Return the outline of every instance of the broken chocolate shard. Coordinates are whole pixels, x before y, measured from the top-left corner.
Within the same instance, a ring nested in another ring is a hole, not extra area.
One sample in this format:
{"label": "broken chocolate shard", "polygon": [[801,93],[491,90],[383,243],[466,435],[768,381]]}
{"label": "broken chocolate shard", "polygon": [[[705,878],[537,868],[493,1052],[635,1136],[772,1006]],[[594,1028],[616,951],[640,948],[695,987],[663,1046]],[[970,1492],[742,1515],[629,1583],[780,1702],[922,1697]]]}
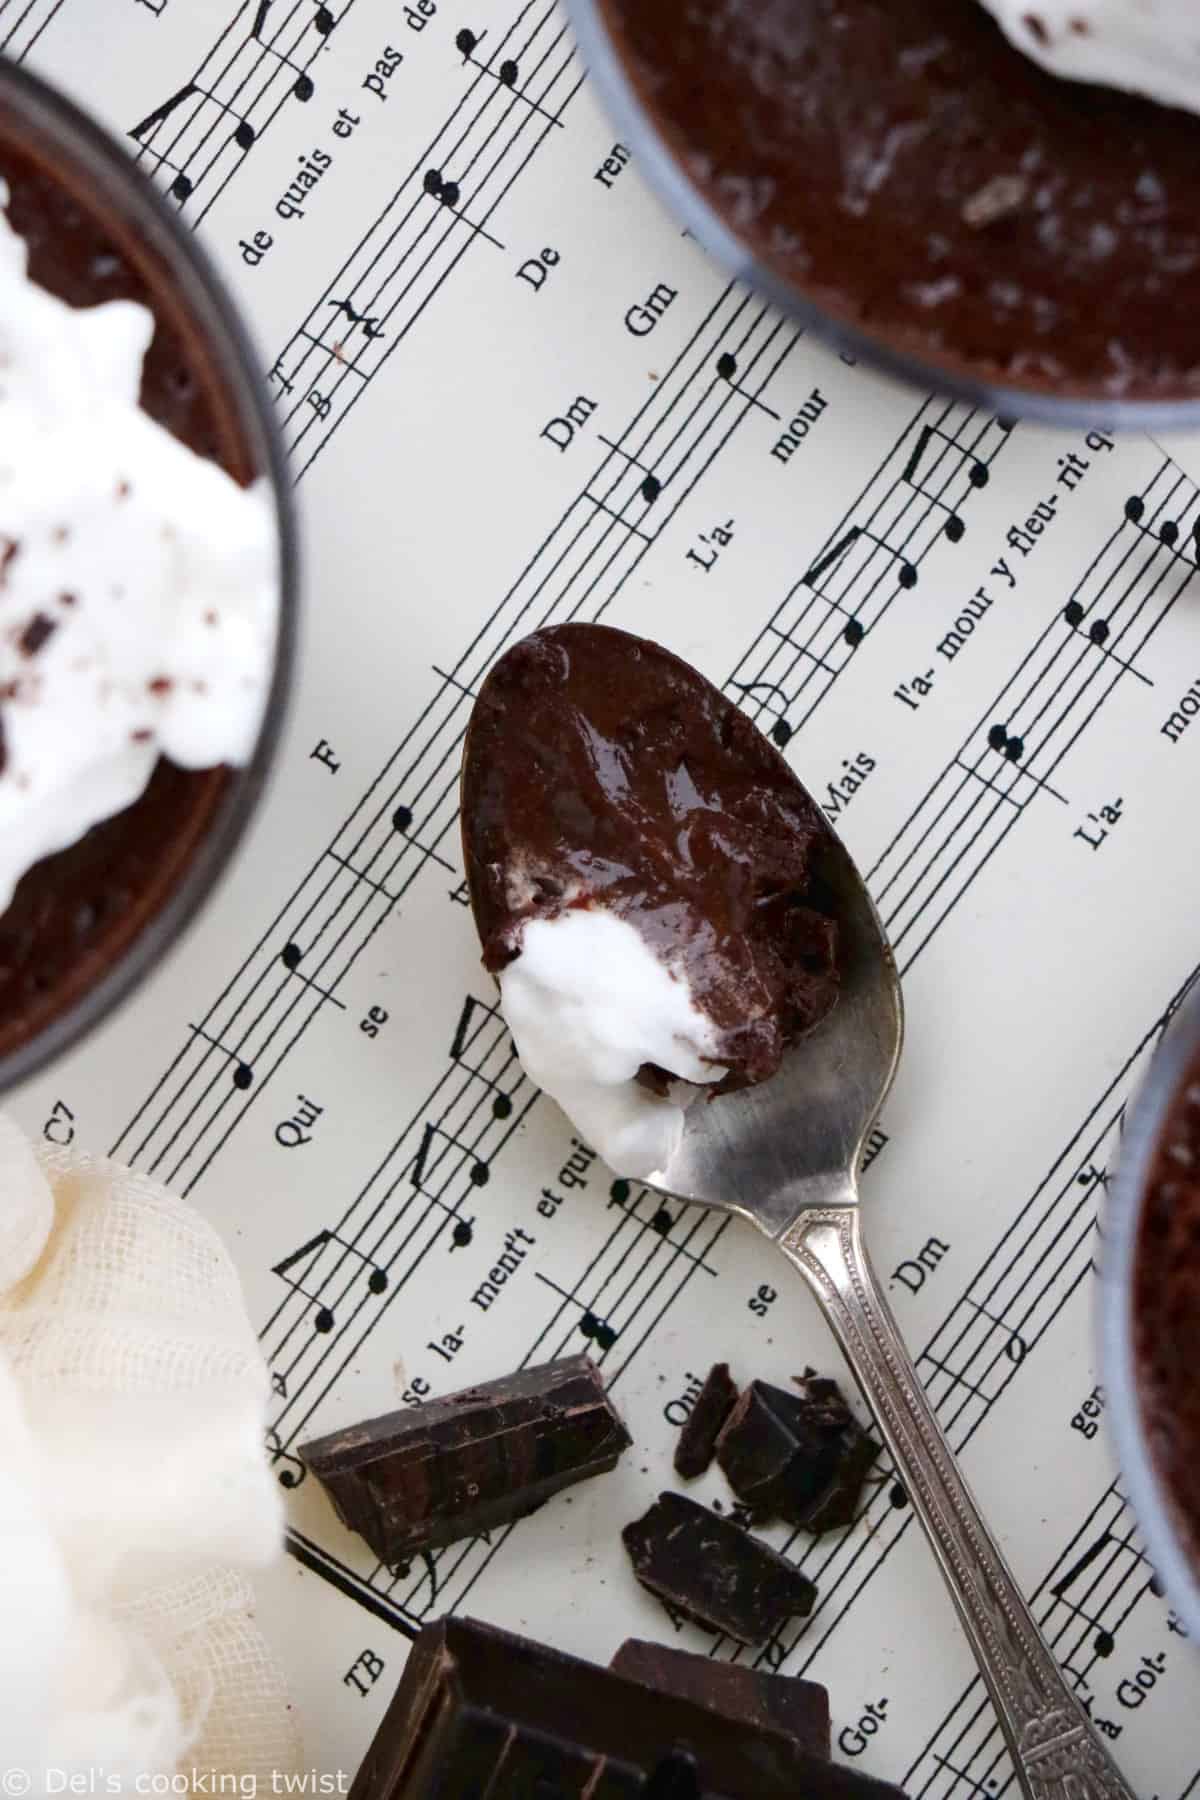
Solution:
{"label": "broken chocolate shard", "polygon": [[645,1515],[626,1526],[621,1534],[639,1582],[668,1605],[696,1623],[752,1645],[773,1636],[790,1617],[808,1615],[816,1598],[816,1588],[794,1565],[740,1527],[680,1494],[663,1492]]}
{"label": "broken chocolate shard", "polygon": [[718,1712],[496,1628],[467,1619],[446,1618],[423,1628],[410,1653],[399,1685],[350,1791],[350,1800],[533,1800],[749,1800],[902,1800],[898,1790],[812,1755],[784,1732]]}
{"label": "broken chocolate shard", "polygon": [[817,1503],[796,1521],[810,1531],[817,1533],[849,1526],[857,1516],[866,1477],[881,1452],[881,1447],[858,1422],[834,1379],[817,1376],[813,1370],[807,1369],[802,1377],[793,1377],[802,1404],[815,1424],[824,1427],[837,1451],[833,1476]]}
{"label": "broken chocolate shard", "polygon": [[609,1664],[613,1671],[659,1692],[686,1699],[728,1719],[779,1732],[808,1753],[827,1759],[831,1753],[829,1693],[822,1685],[796,1677],[780,1675],[646,1640],[629,1639],[619,1648]]}
{"label": "broken chocolate shard", "polygon": [[674,1456],[674,1468],[682,1478],[693,1479],[704,1473],[711,1463],[719,1433],[738,1398],[738,1389],[731,1376],[728,1363],[717,1363],[712,1367],[679,1433]]}
{"label": "broken chocolate shard", "polygon": [[360,1534],[383,1563],[392,1565],[421,1550],[439,1547],[504,1526],[533,1511],[562,1488],[613,1469],[631,1438],[607,1395],[599,1370],[583,1354],[531,1369],[334,1432],[302,1447],[299,1456],[325,1487],[344,1525]]}
{"label": "broken chocolate shard", "polygon": [[722,1429],[716,1445],[716,1459],[735,1493],[748,1505],[756,1522],[779,1517],[800,1525],[832,1483],[837,1467],[839,1437],[804,1399],[765,1382],[755,1381],[744,1391]]}

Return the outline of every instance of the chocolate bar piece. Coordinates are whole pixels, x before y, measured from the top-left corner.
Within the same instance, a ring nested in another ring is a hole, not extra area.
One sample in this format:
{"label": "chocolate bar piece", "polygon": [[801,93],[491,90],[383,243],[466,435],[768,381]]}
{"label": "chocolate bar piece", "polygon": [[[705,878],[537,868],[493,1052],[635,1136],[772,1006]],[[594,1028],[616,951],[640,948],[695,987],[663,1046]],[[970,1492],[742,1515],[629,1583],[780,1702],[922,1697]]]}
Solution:
{"label": "chocolate bar piece", "polygon": [[800,1391],[801,1400],[815,1424],[824,1424],[837,1448],[836,1466],[832,1480],[814,1507],[798,1521],[808,1530],[817,1533],[850,1525],[857,1515],[865,1480],[871,1467],[881,1453],[880,1445],[861,1427],[844,1398],[836,1381],[816,1375],[812,1369],[806,1369],[804,1376],[792,1378]]}
{"label": "chocolate bar piece", "polygon": [[794,1380],[800,1391],[796,1395],[765,1382],[755,1382],[745,1390],[723,1427],[716,1446],[716,1459],[737,1495],[750,1507],[753,1520],[760,1521],[778,1517],[816,1533],[850,1524],[856,1515],[866,1474],[880,1452],[879,1445],[858,1425],[836,1382],[809,1371]]}
{"label": "chocolate bar piece", "polygon": [[660,1692],[687,1699],[729,1719],[780,1732],[809,1753],[827,1759],[831,1753],[831,1730],[828,1692],[822,1685],[796,1677],[784,1676],[669,1646],[637,1639],[627,1639],[611,1660],[611,1670]]}
{"label": "chocolate bar piece", "polygon": [[799,1524],[833,1482],[838,1460],[837,1438],[826,1422],[800,1397],[760,1380],[747,1386],[723,1427],[716,1446],[717,1461],[736,1494],[749,1506],[755,1521],[780,1517]]}
{"label": "chocolate bar piece", "polygon": [[728,1363],[717,1363],[712,1367],[679,1433],[674,1456],[674,1468],[682,1478],[691,1479],[705,1473],[711,1462],[719,1433],[738,1398],[738,1389],[731,1376]]}
{"label": "chocolate bar piece", "polygon": [[625,1526],[622,1536],[637,1578],[646,1588],[690,1620],[754,1645],[773,1635],[791,1617],[810,1613],[817,1589],[794,1565],[738,1526],[684,1496],[665,1491],[643,1517]]}
{"label": "chocolate bar piece", "polygon": [[426,1627],[413,1645],[399,1686],[350,1791],[350,1800],[636,1800],[796,1800],[902,1800],[898,1790],[815,1757],[775,1728],[721,1715],[691,1701],[473,1620],[448,1618]]}
{"label": "chocolate bar piece", "polygon": [[439,1547],[502,1526],[531,1512],[562,1488],[614,1468],[631,1438],[607,1395],[599,1370],[582,1353],[350,1427],[303,1445],[299,1455],[326,1488],[342,1522],[362,1536],[383,1564],[396,1564],[419,1550]]}

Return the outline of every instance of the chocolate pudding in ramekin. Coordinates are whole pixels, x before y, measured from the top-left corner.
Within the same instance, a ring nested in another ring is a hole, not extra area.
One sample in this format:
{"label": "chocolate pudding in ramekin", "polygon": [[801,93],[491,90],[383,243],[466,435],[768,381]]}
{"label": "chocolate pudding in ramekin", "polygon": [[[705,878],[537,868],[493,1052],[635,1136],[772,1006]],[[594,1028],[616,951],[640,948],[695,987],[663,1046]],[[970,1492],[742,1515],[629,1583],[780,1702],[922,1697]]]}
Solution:
{"label": "chocolate pudding in ramekin", "polygon": [[1200,988],[1194,988],[1171,1020],[1139,1090],[1127,1111],[1116,1175],[1110,1187],[1104,1227],[1101,1317],[1106,1398],[1122,1474],[1156,1574],[1193,1635],[1200,1634]]}
{"label": "chocolate pudding in ramekin", "polygon": [[[0,1087],[21,1079],[104,1016],[158,961],[214,886],[257,801],[280,730],[295,631],[296,549],[288,482],[260,367],[237,313],[202,252],[118,145],[61,96],[21,69],[0,61],[0,179],[7,191],[6,220],[27,246],[29,279],[74,308],[95,308],[114,300],[133,300],[152,314],[153,334],[142,364],[140,409],[199,457],[212,460],[243,489],[260,483],[277,547],[278,603],[274,643],[261,671],[261,716],[247,756],[237,766],[183,767],[159,754],[141,797],[27,868],[0,919]],[[54,593],[24,636],[30,680],[36,678],[39,640],[53,626],[63,643],[88,598]],[[0,730],[19,703],[20,692],[0,694]],[[20,522],[11,531],[12,555],[20,556]]]}
{"label": "chocolate pudding in ramekin", "polygon": [[[1007,413],[1040,416],[1058,422],[1195,425],[1200,416],[1200,116],[1137,95],[1052,74],[1015,46],[977,0],[570,0],[584,55],[634,160],[693,233],[728,268],[856,354],[908,379],[962,393]],[[1034,6],[1025,17],[1029,34],[1046,31]],[[1068,20],[1066,29],[1091,31],[1087,17]]]}

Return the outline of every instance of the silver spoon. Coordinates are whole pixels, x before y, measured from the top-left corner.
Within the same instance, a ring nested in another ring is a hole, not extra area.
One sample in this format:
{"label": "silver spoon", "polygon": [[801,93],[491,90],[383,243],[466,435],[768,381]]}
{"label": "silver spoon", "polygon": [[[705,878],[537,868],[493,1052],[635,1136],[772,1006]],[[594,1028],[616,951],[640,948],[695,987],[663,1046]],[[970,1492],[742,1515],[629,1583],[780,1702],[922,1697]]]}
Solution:
{"label": "silver spoon", "polygon": [[778,1073],[766,1082],[690,1108],[679,1151],[647,1184],[677,1199],[743,1216],[773,1240],[810,1286],[838,1339],[934,1552],[992,1698],[1023,1794],[1038,1800],[1135,1800],[1064,1678],[969,1490],[923,1390],[867,1255],[861,1228],[857,1172],[864,1145],[896,1072],[903,1034],[901,990],[892,952],[876,910],[846,850],[833,838],[824,869],[836,893],[843,980],[838,1003],[819,1025],[788,1052]]}
{"label": "silver spoon", "polygon": [[[1024,1795],[1040,1800],[1135,1800],[1067,1685],[963,1480],[868,1262],[861,1231],[856,1177],[864,1144],[894,1077],[902,1041],[902,1001],[894,958],[875,908],[846,850],[830,830],[819,870],[838,920],[839,1001],[817,1026],[794,1045],[770,1080],[690,1107],[679,1149],[647,1185],[680,1200],[739,1214],[772,1239],[808,1282],[841,1344],[947,1582],[996,1708]],[[514,767],[536,751],[519,792],[539,818],[545,793],[572,779],[572,762],[553,741],[557,721],[540,716],[536,702],[566,678],[564,668],[589,659],[607,717],[627,690],[613,681],[613,655],[659,660],[663,682],[690,703],[733,712],[729,701],[666,651],[605,627],[576,625],[553,627],[536,653],[516,645],[517,677],[502,658],[480,692],[463,750],[463,847],[473,908],[485,939],[499,903],[492,891],[492,857],[503,855],[512,829],[501,804]]]}

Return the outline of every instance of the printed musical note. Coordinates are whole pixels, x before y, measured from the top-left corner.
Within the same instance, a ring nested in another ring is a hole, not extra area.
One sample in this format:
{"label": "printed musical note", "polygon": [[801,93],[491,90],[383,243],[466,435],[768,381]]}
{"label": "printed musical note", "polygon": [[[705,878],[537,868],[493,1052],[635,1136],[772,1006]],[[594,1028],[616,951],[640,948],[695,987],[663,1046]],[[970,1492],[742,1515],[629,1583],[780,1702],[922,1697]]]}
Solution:
{"label": "printed musical note", "polygon": [[[291,70],[297,76],[292,88],[293,96],[305,103],[312,98],[315,91],[315,84],[310,76],[296,63],[273,43],[263,38],[262,31],[274,0],[259,0],[251,30],[251,37],[258,42],[261,48]],[[329,14],[331,21],[328,29],[332,29],[332,18]]]}
{"label": "printed musical note", "polygon": [[[256,134],[254,126],[238,110],[227,103],[211,90],[195,82],[188,82],[130,130],[129,135],[140,144],[151,129],[171,117],[174,112],[190,98],[197,96],[207,100],[224,113],[237,120],[232,140],[243,150],[248,150],[255,142]],[[185,171],[178,170],[179,177],[187,183],[188,192],[192,191],[192,184]],[[169,167],[177,168],[164,157],[159,159]]]}
{"label": "printed musical note", "polygon": [[1014,1331],[1001,1319],[967,1295],[963,1295],[966,1303],[997,1327],[1008,1334],[1005,1346],[1005,1353],[1013,1364],[1019,1366],[1027,1353],[1027,1345],[1019,1333]]}
{"label": "printed musical note", "polygon": [[[919,433],[913,450],[902,471],[902,478],[919,492],[933,498],[916,480],[916,472],[930,442],[936,437],[943,441],[962,456],[965,452],[955,438],[936,427],[926,423]],[[972,488],[979,490],[988,485],[989,471],[985,464],[976,459],[972,461],[967,477]]]}
{"label": "printed musical note", "polygon": [[496,80],[499,85],[509,90],[553,124],[562,128],[562,120],[558,115],[550,112],[518,86],[520,71],[519,63],[510,57],[503,59],[495,69],[477,59],[473,54],[488,33],[477,34],[468,28],[462,28],[455,36],[455,46],[463,58],[463,66],[470,65]]}
{"label": "printed musical note", "polygon": [[284,1449],[277,1430],[269,1427],[266,1432],[266,1447],[270,1455],[272,1465],[282,1462],[287,1465],[278,1471],[278,1479],[281,1485],[290,1490],[298,1487],[306,1479],[307,1469],[300,1459]]}
{"label": "printed musical note", "polygon": [[252,1066],[242,1060],[238,1052],[229,1048],[198,1026],[189,1023],[188,1029],[193,1035],[202,1039],[235,1064],[231,1073],[233,1085],[240,1090],[244,1091],[250,1088],[254,1079],[254,1072]]}
{"label": "printed musical note", "polygon": [[608,449],[621,457],[630,465],[645,471],[644,478],[640,484],[639,491],[647,504],[652,504],[661,494],[663,487],[661,479],[635,456],[620,445],[607,438],[602,434],[598,434],[600,442]]}
{"label": "printed musical note", "polygon": [[468,995],[461,1011],[450,1048],[450,1058],[466,1069],[493,1093],[491,1109],[494,1118],[502,1120],[512,1115],[513,1102],[510,1094],[475,1062],[467,1059],[466,1052],[482,1030],[482,1026],[472,1034],[471,1022],[477,1012],[482,1014],[486,1020],[503,1025],[498,1009]]}
{"label": "printed musical note", "polygon": [[289,1271],[307,1258],[314,1258],[331,1242],[337,1243],[343,1250],[358,1258],[369,1268],[368,1287],[373,1294],[380,1295],[388,1289],[389,1279],[386,1270],[374,1264],[370,1258],[354,1244],[342,1238],[335,1232],[324,1228],[306,1243],[274,1265],[271,1272],[279,1276],[291,1288],[317,1309],[313,1323],[314,1331],[325,1335],[335,1328],[336,1320],[333,1311],[322,1303],[318,1295],[309,1292],[300,1281],[292,1277]]}
{"label": "printed musical note", "polygon": [[452,873],[456,872],[453,865],[438,853],[409,835],[414,816],[412,810],[407,805],[401,804],[394,809],[391,822],[394,830],[421,852],[423,856],[437,863],[443,868]]}
{"label": "printed musical note", "polygon": [[[413,1186],[420,1188],[431,1198],[444,1205],[436,1195],[429,1195],[423,1184],[430,1152],[436,1138],[443,1138],[451,1146],[472,1157],[476,1154],[454,1135],[428,1122],[424,1127],[421,1143],[412,1164],[410,1179]],[[471,1185],[478,1187],[486,1185],[490,1178],[490,1167],[484,1159],[474,1158],[468,1170]]]}
{"label": "printed musical note", "polygon": [[315,980],[304,973],[300,968],[304,952],[301,947],[293,941],[289,941],[280,954],[280,959],[286,969],[324,999],[341,1010],[346,1011],[345,1003],[339,999],[329,990],[323,987]]}
{"label": "printed musical note", "polygon": [[599,1350],[606,1351],[613,1346],[619,1334],[615,1328],[576,1295],[564,1288],[540,1271],[535,1271],[537,1279],[557,1293],[560,1297],[580,1309],[581,1315],[578,1328],[585,1339],[595,1344]]}
{"label": "printed musical note", "polygon": [[457,210],[461,194],[460,186],[456,181],[447,178],[437,168],[429,168],[423,178],[423,187],[426,194],[435,199],[473,232],[501,250],[506,247],[484,228],[470,219],[462,212]]}
{"label": "printed musical note", "polygon": [[1115,1647],[1115,1637],[1101,1622],[1075,1603],[1066,1598],[1066,1590],[1111,1547],[1117,1546],[1110,1532],[1105,1531],[1080,1556],[1068,1571],[1050,1589],[1051,1594],[1072,1612],[1083,1619],[1097,1633],[1092,1643],[1096,1655],[1102,1658],[1110,1657]]}
{"label": "printed musical note", "polygon": [[772,419],[780,422],[782,416],[759,398],[734,381],[738,366],[736,357],[732,353],[726,352],[717,357],[716,372],[719,377],[727,382],[733,390]]}
{"label": "printed musical note", "polygon": [[819,579],[863,536],[882,549],[899,563],[898,581],[901,588],[910,589],[917,587],[918,571],[899,551],[867,528],[855,525],[851,527],[807,572],[802,579],[807,586],[815,587]]}

